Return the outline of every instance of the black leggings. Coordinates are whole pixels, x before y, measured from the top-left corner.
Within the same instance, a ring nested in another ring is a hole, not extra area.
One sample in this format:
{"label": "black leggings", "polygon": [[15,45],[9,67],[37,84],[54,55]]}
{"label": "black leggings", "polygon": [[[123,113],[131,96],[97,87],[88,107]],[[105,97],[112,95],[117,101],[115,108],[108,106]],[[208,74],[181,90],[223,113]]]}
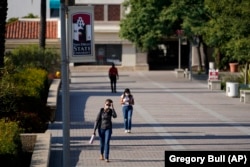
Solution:
{"label": "black leggings", "polygon": [[116,92],[116,80],[117,82],[116,76],[110,76],[110,77],[111,91],[114,92]]}

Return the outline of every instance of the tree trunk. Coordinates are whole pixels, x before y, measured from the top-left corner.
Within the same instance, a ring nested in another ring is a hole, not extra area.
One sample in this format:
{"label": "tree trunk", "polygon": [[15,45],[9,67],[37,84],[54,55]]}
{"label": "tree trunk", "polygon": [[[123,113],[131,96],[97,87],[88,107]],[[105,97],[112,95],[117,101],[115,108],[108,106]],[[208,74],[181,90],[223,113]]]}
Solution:
{"label": "tree trunk", "polygon": [[0,68],[4,67],[4,62],[5,46],[5,40],[6,24],[7,12],[8,8],[7,7],[8,5],[7,0],[1,0],[0,3]]}
{"label": "tree trunk", "polygon": [[[201,43],[200,45],[201,41],[202,40],[199,40],[197,48],[198,58],[198,71],[201,71],[202,69],[202,64],[201,53],[200,49]],[[199,37],[198,37],[199,39],[201,38]]]}
{"label": "tree trunk", "polygon": [[46,0],[41,0],[41,6],[40,11],[41,15],[40,18],[40,31],[39,44],[40,48],[45,49],[46,41],[46,5],[47,7],[46,2]]}
{"label": "tree trunk", "polygon": [[245,69],[245,77],[244,75],[245,80],[246,81],[244,81],[246,85],[249,83],[248,78],[249,77],[248,74],[249,66],[249,62],[246,62]]}
{"label": "tree trunk", "polygon": [[204,58],[205,70],[205,74],[208,74],[209,70],[209,61],[207,51],[207,46],[204,42],[202,37],[201,36],[201,41],[203,48]]}

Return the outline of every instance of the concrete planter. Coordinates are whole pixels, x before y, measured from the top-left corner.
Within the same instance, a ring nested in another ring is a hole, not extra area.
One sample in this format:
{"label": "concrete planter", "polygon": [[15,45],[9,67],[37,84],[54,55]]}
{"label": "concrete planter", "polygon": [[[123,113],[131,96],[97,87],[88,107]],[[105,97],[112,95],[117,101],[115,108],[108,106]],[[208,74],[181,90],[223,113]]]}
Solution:
{"label": "concrete planter", "polygon": [[45,133],[37,133],[21,134],[21,138],[22,146],[23,151],[32,152],[32,155],[30,165],[32,167],[48,167],[49,165],[50,152],[51,142],[51,134],[47,132]]}

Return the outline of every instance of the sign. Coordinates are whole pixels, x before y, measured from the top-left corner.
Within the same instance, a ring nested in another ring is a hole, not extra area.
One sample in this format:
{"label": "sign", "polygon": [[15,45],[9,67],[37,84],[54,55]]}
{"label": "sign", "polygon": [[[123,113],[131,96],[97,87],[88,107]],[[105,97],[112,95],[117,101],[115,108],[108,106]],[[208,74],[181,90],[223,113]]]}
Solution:
{"label": "sign", "polygon": [[209,76],[208,80],[218,80],[219,78],[219,74],[218,70],[213,69],[209,69]]}
{"label": "sign", "polygon": [[60,7],[60,0],[50,0],[50,1],[49,5],[51,9],[59,9]]}
{"label": "sign", "polygon": [[91,6],[70,6],[69,9],[69,17],[68,26],[69,38],[68,42],[69,46],[69,58],[70,62],[95,62],[94,45],[94,35],[93,31],[94,21],[94,16],[93,7]]}

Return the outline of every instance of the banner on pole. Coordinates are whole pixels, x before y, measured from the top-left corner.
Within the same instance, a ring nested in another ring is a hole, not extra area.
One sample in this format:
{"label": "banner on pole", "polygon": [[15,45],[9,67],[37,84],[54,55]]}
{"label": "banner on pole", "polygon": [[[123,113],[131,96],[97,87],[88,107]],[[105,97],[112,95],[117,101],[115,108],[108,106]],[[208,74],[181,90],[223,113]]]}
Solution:
{"label": "banner on pole", "polygon": [[72,62],[94,62],[96,61],[94,51],[94,32],[93,34],[94,28],[94,16],[93,7],[91,6],[69,6],[68,9],[68,31],[69,35],[68,33],[69,40],[68,38],[69,52],[69,61]]}

